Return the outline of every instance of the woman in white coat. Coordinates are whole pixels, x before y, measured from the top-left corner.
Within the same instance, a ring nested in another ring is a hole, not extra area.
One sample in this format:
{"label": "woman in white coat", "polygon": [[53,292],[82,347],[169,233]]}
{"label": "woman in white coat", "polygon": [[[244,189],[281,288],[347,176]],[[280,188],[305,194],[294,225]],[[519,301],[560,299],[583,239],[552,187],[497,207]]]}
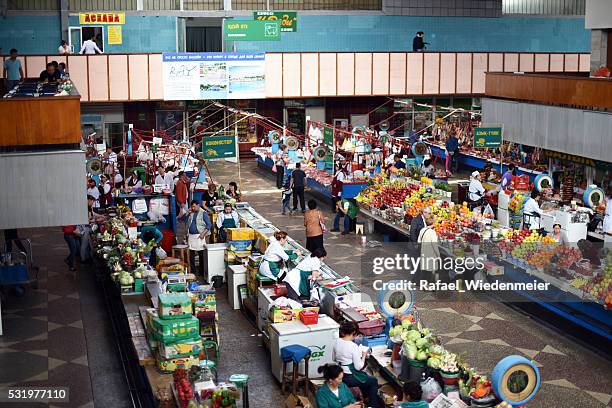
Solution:
{"label": "woman in white coat", "polygon": [[311,294],[312,284],[316,281],[321,279],[321,270],[322,261],[327,255],[325,249],[318,247],[312,252],[310,256],[303,259],[296,267],[291,270],[284,276],[283,280],[287,285],[287,297],[296,301],[303,300],[310,300]]}
{"label": "woman in white coat", "polygon": [[438,244],[438,237],[434,227],[434,218],[433,214],[425,214],[425,226],[419,234],[418,240],[421,249],[420,253],[421,257],[420,260],[421,278],[427,280],[431,281],[436,279],[436,275],[441,267],[441,263],[440,252]]}
{"label": "woman in white coat", "polygon": [[284,247],[287,242],[287,238],[288,234],[284,231],[277,231],[269,241],[268,246],[260,266],[259,273],[269,279],[277,281],[284,262],[291,260],[295,260],[300,255],[299,251],[286,250]]}

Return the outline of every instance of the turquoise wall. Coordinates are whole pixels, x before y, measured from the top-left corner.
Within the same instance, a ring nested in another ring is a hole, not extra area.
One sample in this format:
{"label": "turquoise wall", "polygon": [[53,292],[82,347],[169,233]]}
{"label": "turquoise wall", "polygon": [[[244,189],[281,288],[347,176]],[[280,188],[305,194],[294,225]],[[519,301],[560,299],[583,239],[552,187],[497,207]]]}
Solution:
{"label": "turquoise wall", "polygon": [[56,53],[61,40],[60,15],[50,16],[16,16],[0,17],[0,45],[3,54],[8,54],[11,48],[17,48],[21,54],[29,54]]}
{"label": "turquoise wall", "polygon": [[[177,18],[170,16],[140,16],[126,15],[126,22],[122,26],[123,44],[119,45],[111,45],[107,44],[107,34],[105,28],[105,53],[127,53],[148,52],[152,53],[159,52],[176,52],[176,30]],[[69,19],[70,26],[80,26],[78,16],[71,16]]]}
{"label": "turquoise wall", "polygon": [[355,16],[341,15],[325,16],[303,15],[298,14],[298,31],[293,33],[281,33],[282,39],[276,42],[236,42],[237,51],[412,51],[412,39],[417,31],[425,31],[425,41],[430,43],[429,51],[504,51],[527,52],[590,52],[590,30],[584,29],[584,18],[549,18],[515,17],[489,18],[384,16]]}

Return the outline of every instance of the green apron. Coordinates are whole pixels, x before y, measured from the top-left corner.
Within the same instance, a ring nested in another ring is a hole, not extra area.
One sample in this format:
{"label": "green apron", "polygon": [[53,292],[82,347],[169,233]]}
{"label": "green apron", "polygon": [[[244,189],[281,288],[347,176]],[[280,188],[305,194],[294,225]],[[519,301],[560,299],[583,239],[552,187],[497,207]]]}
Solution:
{"label": "green apron", "polygon": [[310,281],[308,280],[308,276],[309,276],[313,273],[309,271],[298,270],[300,271],[300,274],[299,295],[304,296],[310,297]]}
{"label": "green apron", "polygon": [[[278,277],[279,274],[281,270],[282,264],[283,261],[272,261],[266,260],[267,263],[268,261],[269,268],[275,278]],[[289,260],[293,260],[297,259],[297,254],[293,253],[293,251],[291,250],[285,250],[285,251],[289,256]]]}
{"label": "green apron", "polygon": [[347,366],[352,374],[354,379],[359,383],[364,384],[367,382],[369,375],[363,371],[356,370],[353,363],[352,363]]}
{"label": "green apron", "polygon": [[236,228],[236,224],[234,219],[233,217],[227,218],[224,217],[222,225],[220,229],[219,230],[219,234],[222,239],[225,240],[227,239],[227,234],[226,229],[229,228]]}

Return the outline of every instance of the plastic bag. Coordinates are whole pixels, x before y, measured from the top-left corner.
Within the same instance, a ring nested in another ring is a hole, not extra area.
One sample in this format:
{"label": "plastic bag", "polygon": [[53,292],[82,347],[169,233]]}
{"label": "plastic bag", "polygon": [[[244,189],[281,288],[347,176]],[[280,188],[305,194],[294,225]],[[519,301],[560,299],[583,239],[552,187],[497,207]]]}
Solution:
{"label": "plastic bag", "polygon": [[167,258],[167,254],[166,252],[163,248],[159,247],[157,247],[155,251],[156,251],[156,256],[157,254],[158,259],[163,259]]}
{"label": "plastic bag", "polygon": [[442,393],[441,385],[431,377],[420,383],[422,390],[422,399],[428,402],[433,401],[438,395]]}
{"label": "plastic bag", "polygon": [[494,212],[490,204],[487,204],[484,209],[483,214],[484,215],[494,215]]}

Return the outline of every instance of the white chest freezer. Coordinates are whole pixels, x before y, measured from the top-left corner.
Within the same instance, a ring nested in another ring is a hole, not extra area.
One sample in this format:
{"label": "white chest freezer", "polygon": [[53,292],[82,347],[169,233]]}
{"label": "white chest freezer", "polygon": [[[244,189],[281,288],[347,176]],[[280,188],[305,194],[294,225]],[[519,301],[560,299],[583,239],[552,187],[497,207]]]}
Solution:
{"label": "white chest freezer", "polygon": [[268,316],[270,307],[273,302],[272,297],[274,294],[274,290],[271,288],[265,288],[261,287],[258,289],[257,318],[257,327],[259,331],[263,332],[266,328],[269,320]]}
{"label": "white chest freezer", "polygon": [[224,243],[213,243],[215,244],[206,243],[204,246],[204,260],[207,272],[209,283],[212,282],[212,278],[216,276],[220,276],[225,277],[225,271],[226,267],[225,260],[225,251],[228,246]]}
{"label": "white chest freezer", "polygon": [[240,309],[240,303],[241,299],[240,294],[238,290],[238,286],[242,285],[246,285],[246,276],[247,270],[245,266],[241,265],[228,265],[226,270],[226,274],[228,283],[228,299],[231,307],[235,310]]}
{"label": "white chest freezer", "polygon": [[[309,362],[309,378],[319,378],[318,368],[323,365],[329,363],[333,363],[333,349],[339,336],[339,324],[329,317],[321,314],[317,325],[305,325],[299,320],[282,323],[275,323],[270,325],[270,347],[272,372],[279,382],[281,380],[283,363],[281,357],[281,349],[286,346],[297,344],[307,347],[311,350],[311,356]],[[287,369],[290,373],[293,369],[292,363],[288,363]],[[304,362],[300,363],[300,372],[304,372]]]}

